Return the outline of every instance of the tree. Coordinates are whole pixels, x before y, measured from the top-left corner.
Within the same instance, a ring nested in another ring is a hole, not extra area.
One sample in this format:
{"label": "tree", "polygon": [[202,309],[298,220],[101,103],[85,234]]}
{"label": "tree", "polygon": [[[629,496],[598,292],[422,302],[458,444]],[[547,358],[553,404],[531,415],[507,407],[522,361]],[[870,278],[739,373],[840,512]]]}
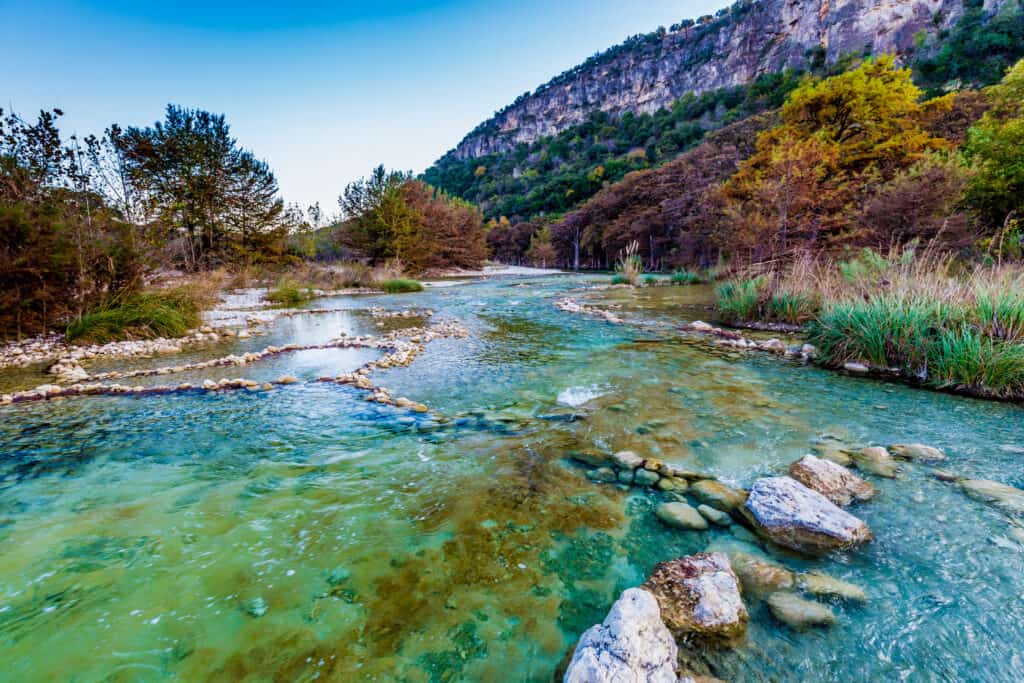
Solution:
{"label": "tree", "polygon": [[808,243],[865,242],[877,237],[878,233],[867,230],[857,219],[861,205],[875,189],[931,152],[949,148],[952,143],[932,135],[924,125],[952,106],[952,98],[943,98],[925,105],[918,103],[922,92],[912,83],[909,69],[897,69],[891,55],[864,62],[856,69],[825,79],[809,77],[791,94],[781,109],[781,124],[758,135],[756,152],[742,163],[735,174],[722,187],[717,197],[728,220],[724,242],[743,251],[748,258],[763,259],[785,254],[797,240],[805,247]]}
{"label": "tree", "polygon": [[551,230],[549,225],[543,225],[531,238],[527,256],[534,265],[539,265],[543,268],[547,268],[549,263],[554,263],[557,257],[557,253],[552,244],[552,239]]}
{"label": "tree", "polygon": [[234,257],[260,239],[286,232],[288,228],[274,175],[267,164],[238,146],[223,115],[168,104],[164,119],[147,128],[130,127],[120,136],[116,144],[123,155],[132,184],[146,197],[147,208],[164,223],[185,236],[183,256],[188,267],[197,268]]}
{"label": "tree", "polygon": [[1012,229],[1016,221],[1024,220],[1024,59],[1009,70],[1001,82],[987,90],[993,106],[969,132],[964,152],[976,172],[968,189],[968,202],[979,211],[985,223],[1004,232]]}
{"label": "tree", "polygon": [[487,248],[482,215],[476,207],[462,200],[451,197],[406,173],[386,170],[380,165],[368,177],[349,184],[338,199],[343,218],[340,230],[341,241],[374,263],[395,258],[413,272],[434,268],[442,269],[479,267],[486,257]]}

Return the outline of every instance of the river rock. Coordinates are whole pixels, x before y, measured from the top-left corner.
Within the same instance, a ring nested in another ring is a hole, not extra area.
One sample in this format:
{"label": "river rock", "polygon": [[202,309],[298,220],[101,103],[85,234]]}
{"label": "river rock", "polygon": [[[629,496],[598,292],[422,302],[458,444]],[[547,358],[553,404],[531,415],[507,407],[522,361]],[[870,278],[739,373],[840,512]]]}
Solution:
{"label": "river rock", "polygon": [[768,607],[774,617],[792,628],[799,630],[814,626],[828,626],[835,623],[836,617],[830,608],[820,603],[802,598],[794,593],[785,591],[772,594],[767,600]]}
{"label": "river rock", "polygon": [[746,499],[746,493],[732,488],[718,481],[710,479],[705,479],[696,482],[690,486],[689,492],[701,502],[721,510],[731,512],[743,505]]}
{"label": "river rock", "polygon": [[888,450],[895,457],[908,460],[941,461],[946,460],[947,456],[939,449],[929,446],[921,444],[897,444],[889,446]]}
{"label": "river rock", "polygon": [[667,477],[663,476],[656,484],[656,488],[662,491],[667,491],[684,492],[688,489],[689,485],[685,479],[673,477]]}
{"label": "river rock", "polygon": [[848,506],[854,501],[867,501],[876,494],[873,486],[844,467],[833,462],[810,455],[806,456],[792,464],[789,470],[790,476],[807,487],[823,495],[832,502],[842,507]]}
{"label": "river rock", "polygon": [[879,446],[863,448],[850,454],[856,467],[865,472],[887,478],[896,478],[898,471],[898,466],[887,450]]}
{"label": "river rock", "polygon": [[727,527],[732,524],[732,520],[729,514],[706,504],[699,504],[696,510],[706,519],[710,522],[718,526]]}
{"label": "river rock", "polygon": [[853,461],[846,448],[841,444],[834,442],[826,442],[812,445],[812,449],[817,456],[823,459],[828,460],[844,467],[851,465]]}
{"label": "river rock", "polygon": [[662,620],[658,602],[650,592],[636,587],[625,591],[612,607],[602,624],[593,626],[582,635],[563,679],[564,683],[677,683],[675,671],[678,650],[674,639]]}
{"label": "river rock", "polygon": [[765,595],[794,588],[794,573],[782,566],[763,557],[740,551],[730,553],[730,559],[732,567],[739,579],[745,593],[755,595]]}
{"label": "river rock", "polygon": [[969,497],[989,504],[1007,514],[1024,516],[1024,490],[1019,489],[1002,483],[988,480],[980,480],[966,479],[958,482],[962,489]]}
{"label": "river rock", "polygon": [[843,365],[843,369],[854,374],[865,374],[870,372],[870,368],[866,364],[855,362],[848,362]]}
{"label": "river rock", "polygon": [[865,602],[868,597],[866,591],[861,587],[834,577],[819,571],[814,571],[799,575],[797,583],[800,588],[806,592],[819,597],[836,597],[844,600],[856,602]]}
{"label": "river rock", "polygon": [[698,511],[686,503],[682,502],[660,503],[655,509],[655,515],[665,524],[672,527],[687,530],[708,530],[708,521]]}
{"label": "river rock", "polygon": [[608,463],[608,456],[602,453],[577,451],[570,454],[570,457],[575,460],[593,466],[602,466]]}
{"label": "river rock", "polygon": [[655,472],[644,469],[636,469],[634,476],[634,483],[638,486],[655,486],[660,479],[660,476]]}
{"label": "river rock", "polygon": [[586,476],[593,481],[599,482],[610,483],[615,482],[617,478],[616,472],[610,468],[606,467],[601,467],[587,472]]}
{"label": "river rock", "polygon": [[611,457],[612,462],[618,467],[625,469],[635,469],[641,467],[643,463],[643,459],[639,455],[632,451],[620,451],[613,454]]}
{"label": "river rock", "polygon": [[661,609],[661,615],[666,625],[676,636],[708,641],[734,642],[744,634],[749,617],[742,601],[738,580],[725,554],[716,552],[697,554],[658,564],[643,586],[654,594]]}
{"label": "river rock", "polygon": [[841,509],[821,494],[808,488],[790,477],[761,478],[755,482],[741,511],[759,533],[779,545],[808,553],[822,553],[835,549],[852,547],[871,540],[872,536],[869,528],[864,522]]}
{"label": "river rock", "polygon": [[283,375],[277,379],[278,384],[285,385],[294,384],[300,381],[296,377],[289,375]]}

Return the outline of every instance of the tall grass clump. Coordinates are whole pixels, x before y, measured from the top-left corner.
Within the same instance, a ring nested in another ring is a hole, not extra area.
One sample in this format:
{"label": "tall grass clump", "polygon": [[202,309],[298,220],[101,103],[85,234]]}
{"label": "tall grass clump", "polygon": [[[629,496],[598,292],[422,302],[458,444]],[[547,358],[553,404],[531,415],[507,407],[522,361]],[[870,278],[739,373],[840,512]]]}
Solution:
{"label": "tall grass clump", "polygon": [[83,316],[69,325],[66,331],[68,341],[80,343],[105,343],[118,340],[131,339],[171,338],[184,336],[191,329],[201,324],[201,312],[204,302],[202,296],[193,292],[186,286],[171,289],[122,295],[114,299],[106,305]]}
{"label": "tall grass clump", "polygon": [[266,295],[266,299],[276,304],[286,306],[295,306],[306,302],[314,298],[314,291],[311,287],[301,285],[291,278],[282,278]]}
{"label": "tall grass clump", "polygon": [[643,271],[642,259],[639,254],[639,242],[634,240],[620,253],[622,254],[616,266],[616,273],[621,282],[616,282],[616,278],[613,278],[613,284],[628,284],[636,286]]}
{"label": "tall grass clump", "polygon": [[684,269],[675,271],[671,274],[670,279],[671,284],[676,285],[690,285],[699,283],[703,281],[701,275],[694,271]]}
{"label": "tall grass clump", "polygon": [[424,287],[421,283],[415,280],[407,279],[392,279],[380,282],[380,288],[385,292],[391,294],[423,291]]}
{"label": "tall grass clump", "polygon": [[723,319],[729,322],[743,322],[755,320],[759,315],[760,309],[761,291],[767,281],[763,276],[753,278],[730,280],[723,283],[716,288],[717,306],[719,313]]}

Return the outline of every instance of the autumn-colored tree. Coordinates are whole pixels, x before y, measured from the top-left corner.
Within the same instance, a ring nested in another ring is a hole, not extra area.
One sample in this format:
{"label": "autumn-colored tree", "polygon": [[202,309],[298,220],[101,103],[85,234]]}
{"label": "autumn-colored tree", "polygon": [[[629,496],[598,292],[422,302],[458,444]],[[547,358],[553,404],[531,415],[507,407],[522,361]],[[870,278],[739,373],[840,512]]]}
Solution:
{"label": "autumn-colored tree", "polygon": [[856,69],[826,79],[807,78],[788,98],[781,111],[781,124],[759,135],[756,153],[741,164],[736,174],[722,186],[718,198],[729,221],[723,238],[745,257],[760,259],[781,255],[798,243],[862,242],[872,238],[855,219],[859,204],[871,195],[871,188],[886,182],[929,152],[950,147],[950,143],[931,134],[923,124],[952,105],[952,98],[943,98],[926,106],[919,103],[921,92],[912,82],[909,69],[897,69],[891,55],[865,61]]}
{"label": "autumn-colored tree", "polygon": [[388,172],[381,165],[367,178],[348,185],[339,199],[344,220],[340,228],[340,241],[373,263],[397,258],[411,273],[431,269],[479,267],[486,257],[487,248],[481,213],[477,208],[466,202],[446,195],[427,184],[401,172]]}
{"label": "autumn-colored tree", "polygon": [[528,257],[533,264],[545,268],[554,263],[558,255],[552,243],[552,239],[551,230],[549,225],[544,225],[532,236],[527,254]]}

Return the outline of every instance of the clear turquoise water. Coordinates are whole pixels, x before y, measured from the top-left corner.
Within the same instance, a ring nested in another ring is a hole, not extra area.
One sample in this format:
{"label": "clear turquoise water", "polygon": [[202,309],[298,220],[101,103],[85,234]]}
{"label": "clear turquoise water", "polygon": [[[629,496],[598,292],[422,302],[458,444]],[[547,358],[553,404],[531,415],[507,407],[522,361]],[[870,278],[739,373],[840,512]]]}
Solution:
{"label": "clear turquoise water", "polygon": [[[359,308],[427,306],[468,326],[470,339],[434,341],[412,366],[375,374],[378,384],[428,405],[448,421],[377,406],[349,387],[307,382],[266,392],[74,399],[0,409],[0,679],[14,681],[290,680],[547,681],[581,631],[601,619],[621,589],[640,583],[655,563],[729,541],[730,531],[680,532],[661,527],[650,510],[662,494],[592,484],[566,456],[574,449],[632,449],[715,474],[738,485],[786,468],[823,432],[870,443],[923,442],[945,449],[957,473],[1024,486],[1022,458],[1000,447],[1024,444],[1024,412],[1019,406],[981,402],[837,375],[768,357],[725,354],[679,338],[668,325],[708,314],[700,287],[598,293],[593,300],[622,305],[625,317],[663,323],[664,329],[618,326],[560,312],[551,303],[587,278],[555,277],[534,280],[495,280],[393,297],[321,299],[316,306],[353,311],[279,320],[266,336],[185,354],[194,360],[281,343],[326,341],[343,329],[360,334],[382,329]],[[861,550],[818,560],[775,557],[793,569],[818,568],[866,587],[872,598],[864,605],[833,604],[840,621],[832,629],[794,632],[779,624],[752,598],[748,641],[736,650],[703,654],[707,668],[725,680],[822,681],[877,680],[1006,681],[1024,679],[1024,548],[1010,538],[1008,518],[929,476],[923,465],[907,465],[901,480],[874,480],[882,495],[855,511],[871,525],[877,541]],[[300,352],[248,367],[175,376],[174,382],[232,376],[266,379],[289,373],[306,380],[355,368],[373,356],[365,350]],[[559,401],[585,392],[598,397],[576,410]],[[164,359],[133,361],[134,366],[169,363]]]}

